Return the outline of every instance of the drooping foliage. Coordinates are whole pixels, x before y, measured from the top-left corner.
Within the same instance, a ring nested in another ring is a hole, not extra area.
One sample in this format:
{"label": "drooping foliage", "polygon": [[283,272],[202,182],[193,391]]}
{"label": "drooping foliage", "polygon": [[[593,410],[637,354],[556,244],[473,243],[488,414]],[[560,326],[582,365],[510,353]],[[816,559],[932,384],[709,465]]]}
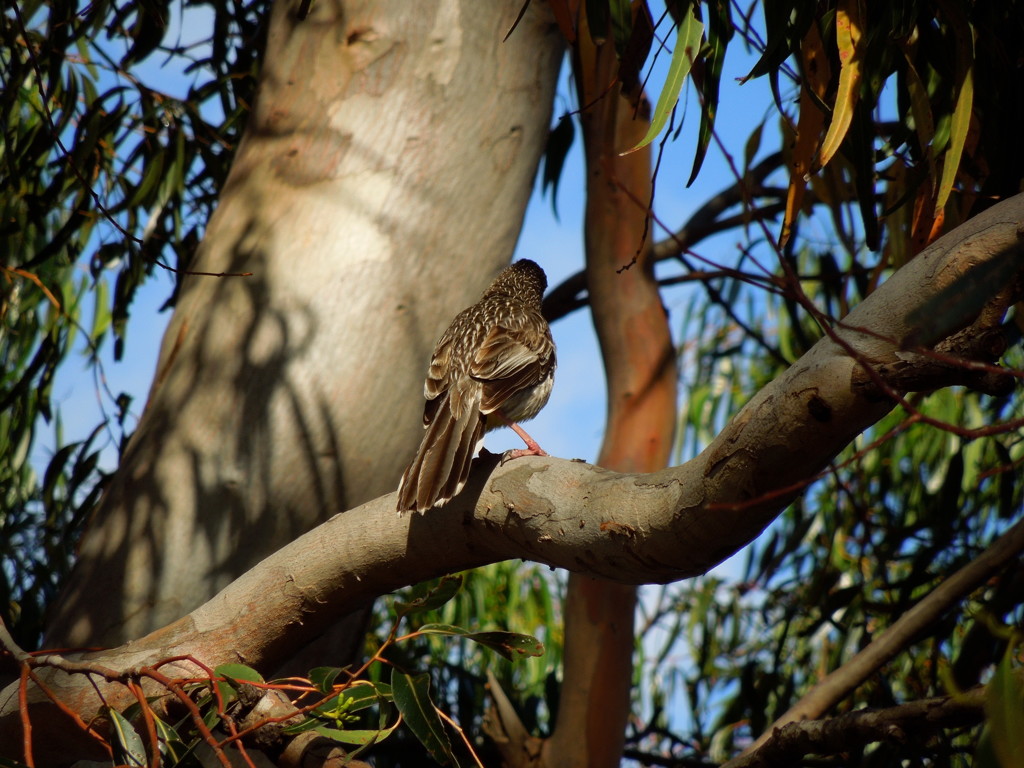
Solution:
{"label": "drooping foliage", "polygon": [[[653,714],[634,735],[635,754],[663,753],[723,759],[762,733],[815,682],[850,659],[955,572],[980,554],[1020,517],[1024,497],[1019,468],[1024,459],[1024,443],[1019,426],[1024,410],[1019,395],[994,398],[957,387],[909,397],[914,413],[896,409],[847,449],[729,570],[648,592],[640,625],[646,629],[640,690],[653,691]],[[821,331],[791,313],[783,296],[770,295],[735,278],[721,278],[712,286],[731,299],[728,312],[706,294],[694,296],[685,326],[692,334],[685,369],[691,372],[689,404],[682,414],[681,454],[691,455],[714,437],[716,427],[764,383],[820,336]],[[973,591],[970,598],[920,635],[879,674],[864,681],[836,712],[848,712],[863,706],[884,707],[967,689],[988,679],[1024,619],[1019,568],[1011,568]],[[943,732],[926,746],[889,744],[870,749],[856,765],[888,766],[926,753],[934,765],[971,765],[980,730]],[[816,280],[807,280],[808,295],[824,310],[830,291]],[[1024,351],[1018,343],[1003,360],[1016,371],[1024,368]],[[814,267],[814,259],[800,258],[801,271]],[[918,413],[947,428],[921,423]],[[693,718],[685,729],[672,725]],[[995,426],[995,434],[974,433]],[[856,288],[845,299],[855,304]]]}
{"label": "drooping foliage", "polygon": [[[94,471],[101,446],[122,440],[129,397],[104,389],[100,348],[113,343],[115,360],[121,357],[133,300],[140,285],[159,269],[186,270],[225,177],[252,101],[267,3],[61,3],[17,2],[0,15],[0,118],[2,122],[0,268],[0,534],[0,614],[18,638],[32,646],[39,638],[41,613],[67,568],[79,526],[97,497],[103,479]],[[57,367],[82,348],[95,374],[96,390],[108,417],[85,442],[66,443],[50,392]],[[47,424],[55,426],[55,449],[41,477],[32,451]],[[167,93],[162,72],[169,67],[185,75],[186,92]]]}

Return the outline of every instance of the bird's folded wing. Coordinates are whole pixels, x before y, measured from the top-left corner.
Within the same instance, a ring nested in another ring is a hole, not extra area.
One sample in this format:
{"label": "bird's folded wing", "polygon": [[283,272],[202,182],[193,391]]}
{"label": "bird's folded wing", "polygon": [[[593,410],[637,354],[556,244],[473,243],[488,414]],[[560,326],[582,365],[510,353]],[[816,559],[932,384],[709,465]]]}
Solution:
{"label": "bird's folded wing", "polygon": [[483,413],[490,413],[500,408],[509,397],[522,390],[535,385],[544,377],[546,362],[550,357],[550,342],[546,337],[531,329],[515,330],[494,326],[478,349],[470,369],[470,375],[483,384],[483,388],[480,409]]}
{"label": "bird's folded wing", "polygon": [[[450,334],[446,334],[438,343],[431,360],[427,376],[424,383],[424,396],[428,401],[433,400],[450,388],[455,370],[453,363],[453,340]],[[425,424],[430,422],[425,420]]]}

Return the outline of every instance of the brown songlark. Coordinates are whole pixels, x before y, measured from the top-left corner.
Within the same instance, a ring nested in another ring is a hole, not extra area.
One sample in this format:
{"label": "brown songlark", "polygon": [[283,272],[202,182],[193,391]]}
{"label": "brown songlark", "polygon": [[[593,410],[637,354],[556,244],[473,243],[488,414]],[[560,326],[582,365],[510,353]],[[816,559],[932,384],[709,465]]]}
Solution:
{"label": "brown songlark", "polygon": [[528,446],[505,454],[505,460],[527,455],[547,455],[517,423],[535,417],[549,399],[556,362],[554,345],[548,324],[541,314],[542,296],[548,282],[542,269],[532,261],[523,259],[502,270],[478,302],[458,314],[436,345],[424,386],[425,404],[423,420],[426,431],[415,457],[403,475],[398,492],[398,511],[423,510],[445,503],[461,491],[467,480],[472,459],[482,444],[485,430],[509,425]]}

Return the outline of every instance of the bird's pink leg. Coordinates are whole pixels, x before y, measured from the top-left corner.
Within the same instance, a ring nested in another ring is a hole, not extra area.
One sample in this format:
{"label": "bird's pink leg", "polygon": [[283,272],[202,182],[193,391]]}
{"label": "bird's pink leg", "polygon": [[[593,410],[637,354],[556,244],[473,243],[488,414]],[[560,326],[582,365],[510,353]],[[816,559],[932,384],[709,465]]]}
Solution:
{"label": "bird's pink leg", "polygon": [[509,421],[500,411],[496,411],[497,416],[522,439],[528,448],[522,449],[516,449],[507,451],[502,455],[501,464],[513,459],[531,455],[542,456],[549,456],[539,445],[519,424]]}

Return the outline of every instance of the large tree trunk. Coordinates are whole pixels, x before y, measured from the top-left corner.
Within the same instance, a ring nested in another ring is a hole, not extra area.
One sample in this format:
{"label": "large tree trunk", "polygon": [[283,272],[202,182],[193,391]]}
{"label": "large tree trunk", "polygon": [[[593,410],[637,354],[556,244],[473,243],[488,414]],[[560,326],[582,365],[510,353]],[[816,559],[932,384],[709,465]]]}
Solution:
{"label": "large tree trunk", "polygon": [[416,2],[372,2],[314,2],[306,19],[298,18],[299,2],[278,2],[273,9],[257,105],[192,269],[212,273],[253,273],[245,277],[187,276],[161,348],[159,364],[143,419],[82,541],[79,559],[47,636],[47,645],[110,645],[138,637],[185,614],[283,544],[327,517],[391,490],[420,439],[421,385],[431,347],[450,316],[475,299],[494,273],[511,258],[547,130],[562,43],[542,4],[534,4],[505,43],[522,2]]}

